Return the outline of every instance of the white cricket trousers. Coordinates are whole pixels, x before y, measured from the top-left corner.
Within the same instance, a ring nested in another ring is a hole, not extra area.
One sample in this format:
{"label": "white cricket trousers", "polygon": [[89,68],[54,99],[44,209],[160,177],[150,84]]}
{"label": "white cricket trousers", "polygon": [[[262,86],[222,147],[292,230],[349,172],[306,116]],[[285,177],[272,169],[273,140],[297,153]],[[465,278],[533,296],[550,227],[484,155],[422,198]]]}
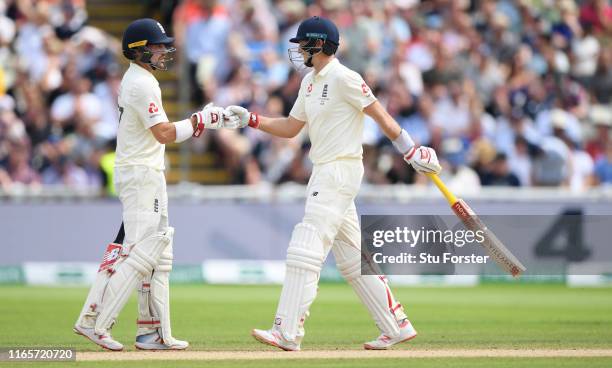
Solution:
{"label": "white cricket trousers", "polygon": [[335,240],[339,240],[360,251],[360,228],[354,200],[359,190],[364,172],[362,160],[358,159],[335,160],[326,164],[315,165],[307,187],[307,197],[305,207],[305,214],[302,222],[314,226],[318,231],[324,246],[324,255],[327,256]]}
{"label": "white cricket trousers", "polygon": [[164,231],[168,226],[168,202],[164,172],[144,166],[115,167],[115,186],[123,208],[123,219],[125,231],[125,237],[124,244],[129,246],[159,231]]}
{"label": "white cricket trousers", "polygon": [[307,188],[307,196],[304,218],[294,229],[287,252],[286,273],[273,327],[281,332],[285,339],[299,344],[305,334],[304,323],[310,306],[316,296],[320,272],[323,264],[330,250],[333,252],[339,271],[353,288],[381,331],[391,337],[399,335],[398,321],[406,318],[401,305],[394,298],[384,276],[372,275],[361,275],[361,240],[360,227],[354,200],[358,192],[364,172],[362,161],[358,159],[346,159],[331,162],[315,166]]}

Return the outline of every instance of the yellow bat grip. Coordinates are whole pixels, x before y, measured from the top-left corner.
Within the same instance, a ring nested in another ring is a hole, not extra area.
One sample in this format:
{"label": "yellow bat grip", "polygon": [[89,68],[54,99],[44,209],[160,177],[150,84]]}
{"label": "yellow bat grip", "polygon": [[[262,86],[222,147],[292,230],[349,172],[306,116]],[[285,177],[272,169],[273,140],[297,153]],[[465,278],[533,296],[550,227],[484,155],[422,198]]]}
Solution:
{"label": "yellow bat grip", "polygon": [[438,188],[451,206],[455,204],[457,202],[457,198],[455,196],[446,186],[442,181],[436,174],[430,173],[426,173],[425,175],[429,177]]}

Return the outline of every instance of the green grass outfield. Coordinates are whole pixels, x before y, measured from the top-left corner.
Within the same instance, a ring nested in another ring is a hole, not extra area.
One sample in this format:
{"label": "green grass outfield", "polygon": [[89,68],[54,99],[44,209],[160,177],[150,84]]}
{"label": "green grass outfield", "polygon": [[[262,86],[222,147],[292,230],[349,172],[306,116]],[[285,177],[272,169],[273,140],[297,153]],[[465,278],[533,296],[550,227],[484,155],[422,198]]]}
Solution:
{"label": "green grass outfield", "polygon": [[[559,285],[516,285],[486,285],[470,288],[395,288],[396,296],[403,304],[419,335],[416,339],[397,348],[402,349],[434,350],[443,349],[612,349],[612,288],[574,289]],[[173,335],[191,342],[191,350],[229,351],[271,350],[252,339],[249,334],[252,328],[267,328],[271,326],[281,286],[244,286],[174,285],[171,291],[173,323]],[[82,288],[49,288],[14,286],[1,286],[0,291],[0,347],[72,347],[80,351],[100,351],[97,347],[83,338],[74,334],[71,329],[88,291]],[[302,346],[304,350],[361,350],[362,343],[377,336],[378,331],[350,288],[343,284],[322,284],[317,299],[311,309],[311,317],[306,321],[307,334]],[[448,364],[457,367],[491,367],[529,366],[588,367],[612,366],[612,358],[414,358],[409,361],[409,367],[430,367]],[[211,366],[236,367],[248,364],[249,368],[272,365],[266,360],[251,361],[230,360],[210,362],[178,361],[170,363],[161,361],[109,362],[47,363],[44,366],[104,367],[108,366],[135,367],[174,367]],[[131,350],[135,332],[136,305],[135,296],[128,304],[113,330],[113,336]],[[334,366],[373,366],[372,359],[353,361],[344,359],[332,360],[292,360],[290,365],[299,367]],[[406,359],[376,359],[376,367],[408,366]],[[25,367],[33,364],[19,363],[14,366]]]}

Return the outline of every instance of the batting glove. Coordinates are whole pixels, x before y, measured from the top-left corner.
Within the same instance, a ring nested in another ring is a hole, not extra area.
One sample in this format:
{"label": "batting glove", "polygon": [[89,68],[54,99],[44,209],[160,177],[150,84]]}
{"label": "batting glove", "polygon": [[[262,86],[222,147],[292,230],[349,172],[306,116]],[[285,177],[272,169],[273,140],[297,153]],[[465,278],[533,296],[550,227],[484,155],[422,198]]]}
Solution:
{"label": "batting glove", "polygon": [[256,129],[259,125],[259,119],[257,114],[250,112],[246,109],[240,106],[232,105],[226,108],[224,112],[225,121],[224,126],[228,128],[234,129],[239,128],[243,128],[247,125]]}
{"label": "batting glove", "polygon": [[205,129],[218,129],[223,127],[224,110],[222,107],[214,106],[212,102],[204,107],[201,111],[192,114],[191,119],[194,124],[194,130],[193,137],[199,137]]}
{"label": "batting glove", "polygon": [[435,150],[429,147],[424,146],[416,147],[414,146],[404,154],[404,160],[412,166],[417,172],[424,173],[432,173],[439,174],[442,168],[439,163]]}

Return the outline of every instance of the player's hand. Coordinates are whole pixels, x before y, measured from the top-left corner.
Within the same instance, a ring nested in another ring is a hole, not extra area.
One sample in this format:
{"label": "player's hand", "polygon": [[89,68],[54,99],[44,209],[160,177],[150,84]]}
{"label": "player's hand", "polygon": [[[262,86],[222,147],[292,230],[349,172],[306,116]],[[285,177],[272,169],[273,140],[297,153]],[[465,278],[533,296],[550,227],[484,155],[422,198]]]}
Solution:
{"label": "player's hand", "polygon": [[223,127],[224,108],[218,106],[214,106],[213,103],[209,103],[202,110],[192,114],[191,119],[194,124],[194,137],[199,137],[205,129],[218,129]]}
{"label": "player's hand", "polygon": [[414,146],[409,151],[404,154],[404,160],[412,166],[417,172],[424,173],[432,173],[439,174],[442,168],[439,163],[435,150],[429,147],[423,146],[418,147]]}
{"label": "player's hand", "polygon": [[246,109],[240,106],[232,105],[226,108],[224,112],[224,117],[225,119],[224,126],[231,129],[243,128],[247,126],[247,125],[254,128],[257,128],[259,124],[259,119],[257,114],[250,112]]}

